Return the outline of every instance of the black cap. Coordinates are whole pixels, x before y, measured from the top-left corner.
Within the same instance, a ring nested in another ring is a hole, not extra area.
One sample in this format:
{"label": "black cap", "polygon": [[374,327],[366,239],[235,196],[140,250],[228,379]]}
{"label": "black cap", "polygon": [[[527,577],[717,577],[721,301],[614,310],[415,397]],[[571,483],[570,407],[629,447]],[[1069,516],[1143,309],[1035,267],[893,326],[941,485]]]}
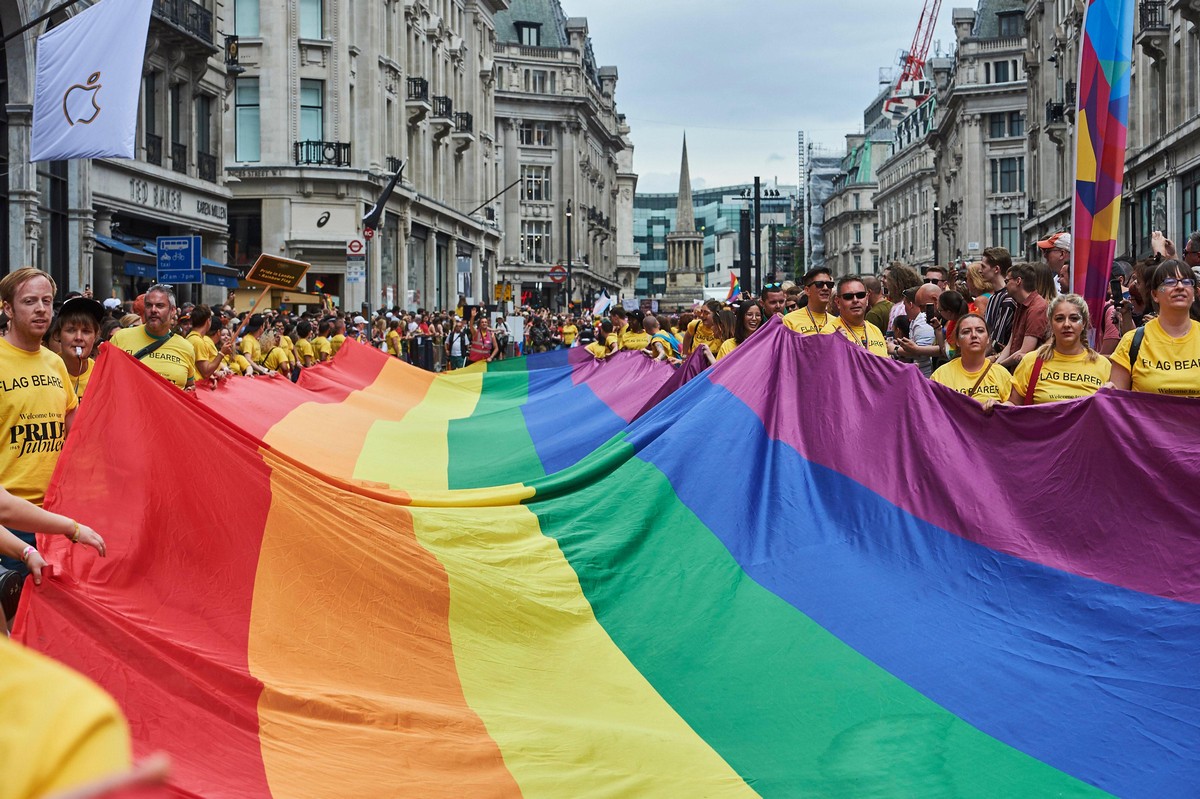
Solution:
{"label": "black cap", "polygon": [[106,314],[103,305],[94,299],[79,296],[68,299],[64,302],[59,310],[60,317],[68,313],[86,313],[95,319],[97,326],[100,326]]}

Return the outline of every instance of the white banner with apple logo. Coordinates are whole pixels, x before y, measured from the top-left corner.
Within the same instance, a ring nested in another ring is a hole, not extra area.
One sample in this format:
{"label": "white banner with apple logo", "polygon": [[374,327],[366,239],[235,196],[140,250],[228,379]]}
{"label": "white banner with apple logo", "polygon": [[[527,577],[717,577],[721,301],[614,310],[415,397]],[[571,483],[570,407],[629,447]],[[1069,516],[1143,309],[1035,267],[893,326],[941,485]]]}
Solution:
{"label": "white banner with apple logo", "polygon": [[37,38],[36,72],[32,127],[31,161],[108,157],[133,158],[135,154],[138,102],[152,0],[103,0]]}

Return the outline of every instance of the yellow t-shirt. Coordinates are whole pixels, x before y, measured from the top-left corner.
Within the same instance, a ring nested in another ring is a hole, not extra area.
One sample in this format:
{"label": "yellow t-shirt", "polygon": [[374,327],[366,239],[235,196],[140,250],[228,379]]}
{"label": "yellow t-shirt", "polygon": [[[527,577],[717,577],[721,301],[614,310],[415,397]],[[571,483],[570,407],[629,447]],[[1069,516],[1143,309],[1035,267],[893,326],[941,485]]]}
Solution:
{"label": "yellow t-shirt", "polygon": [[710,327],[702,324],[700,319],[696,319],[689,323],[688,330],[692,335],[691,349],[694,350],[701,344],[707,344],[714,354],[724,340],[717,337],[716,332]]}
{"label": "yellow t-shirt", "polygon": [[[598,342],[592,342],[583,348],[597,358],[602,359],[607,356],[608,350],[606,346]],[[615,333],[611,335],[615,337]]]}
{"label": "yellow t-shirt", "polygon": [[975,372],[968,372],[963,368],[961,358],[946,363],[933,372],[930,379],[960,393],[971,396],[982,404],[987,400],[1008,401],[1013,378],[1004,367],[993,364],[985,377],[973,395],[969,393],[988,365]]}
{"label": "yellow t-shirt", "polygon": [[606,336],[605,343],[606,351],[613,348],[614,344],[616,345],[616,349],[620,350],[620,337],[618,333],[613,333]]}
{"label": "yellow t-shirt", "polygon": [[40,505],[66,436],[65,421],[67,414],[79,404],[65,365],[60,357],[42,346],[35,352],[24,351],[0,337],[0,484],[14,495]]}
{"label": "yellow t-shirt", "polygon": [[[186,340],[177,335],[173,335],[166,343],[142,359],[142,363],[182,389],[197,376],[195,364],[195,350]],[[144,324],[135,327],[119,330],[112,336],[110,343],[132,355],[155,341],[145,330]]]}
{"label": "yellow t-shirt", "polygon": [[250,363],[242,353],[235,353],[231,358],[227,358],[227,364],[230,365],[231,370],[240,375],[253,375],[253,370]]}
{"label": "yellow t-shirt", "polygon": [[837,318],[827,312],[823,314],[812,312],[810,308],[806,307],[787,313],[783,318],[783,322],[786,327],[803,335],[811,335],[823,332],[824,328]]}
{"label": "yellow t-shirt", "polygon": [[561,337],[564,345],[569,347],[574,341],[578,334],[578,326],[571,324],[563,326],[561,330]]}
{"label": "yellow t-shirt", "polygon": [[[1111,363],[1106,357],[1097,354],[1092,362],[1088,362],[1088,355],[1086,351],[1077,355],[1065,355],[1055,352],[1050,360],[1044,361],[1034,391],[1033,403],[1038,404],[1073,399],[1094,394],[1110,379]],[[1022,358],[1013,373],[1012,386],[1020,395],[1025,396],[1037,357],[1037,351],[1031,351]]]}
{"label": "yellow t-shirt", "polygon": [[318,362],[327,360],[332,357],[333,353],[330,342],[326,337],[317,336],[312,342],[316,359]]}
{"label": "yellow t-shirt", "polygon": [[288,358],[282,347],[276,346],[269,351],[264,360],[262,365],[267,369],[271,371],[279,371],[282,369],[286,370],[290,366],[291,362]]}
{"label": "yellow t-shirt", "polygon": [[288,363],[298,363],[292,339],[285,335],[280,335],[278,345],[283,351]]}
{"label": "yellow t-shirt", "polygon": [[339,334],[330,338],[329,340],[331,347],[331,354],[336,354],[344,343],[346,339],[345,335]]}
{"label": "yellow t-shirt", "polygon": [[213,341],[209,336],[199,334],[194,332],[187,335],[187,340],[192,346],[195,353],[195,359],[198,363],[210,361],[217,357],[219,353]]}
{"label": "yellow t-shirt", "polygon": [[68,376],[70,380],[72,388],[77,398],[82,399],[86,390],[87,385],[93,373],[95,362],[88,358],[84,372],[78,376],[73,375],[68,367]]}
{"label": "yellow t-shirt", "polygon": [[389,354],[399,357],[401,354],[400,341],[401,337],[398,330],[393,329],[388,332],[386,336],[386,340]]}
{"label": "yellow t-shirt", "polygon": [[4,798],[29,799],[63,792],[131,769],[130,735],[125,720],[113,699],[85,677],[0,635],[0,715],[5,721],[0,726],[0,772],[3,776]]}
{"label": "yellow t-shirt", "polygon": [[245,356],[247,360],[253,363],[259,363],[262,358],[261,345],[256,336],[248,334],[244,334],[238,344],[238,352]]}
{"label": "yellow t-shirt", "polygon": [[719,360],[733,351],[738,345],[735,338],[729,338],[724,341],[716,353],[716,360]]}
{"label": "yellow t-shirt", "polygon": [[635,351],[645,349],[649,344],[651,336],[645,332],[639,333],[631,332],[627,330],[621,338],[620,347],[623,350],[631,350]]}
{"label": "yellow t-shirt", "polygon": [[862,327],[852,326],[839,317],[835,317],[819,332],[824,335],[839,334],[856,345],[863,346],[870,352],[878,356],[888,357],[887,342],[881,330],[873,324],[864,319]]}
{"label": "yellow t-shirt", "polygon": [[1111,358],[1113,362],[1131,371],[1131,390],[1178,396],[1200,397],[1200,323],[1191,320],[1189,332],[1177,340],[1164,331],[1157,317],[1146,324],[1144,337],[1138,354],[1138,363],[1130,367],[1129,356],[1135,330],[1124,334]]}
{"label": "yellow t-shirt", "polygon": [[311,343],[308,339],[301,337],[295,343],[295,350],[298,362],[301,366],[305,365],[305,359],[306,357],[315,363],[315,354]]}
{"label": "yellow t-shirt", "polygon": [[[668,357],[679,358],[679,353],[672,341],[663,334],[661,333],[651,337],[651,343],[657,342],[661,344]],[[655,349],[656,355],[657,350]]]}

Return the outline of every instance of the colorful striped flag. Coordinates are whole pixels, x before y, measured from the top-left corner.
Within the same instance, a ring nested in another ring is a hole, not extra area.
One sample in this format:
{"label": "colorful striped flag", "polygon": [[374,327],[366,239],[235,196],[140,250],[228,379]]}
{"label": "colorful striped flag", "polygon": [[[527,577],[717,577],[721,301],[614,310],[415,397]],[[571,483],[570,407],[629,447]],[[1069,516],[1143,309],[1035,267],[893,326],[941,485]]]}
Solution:
{"label": "colorful striped flag", "polygon": [[742,292],[737,276],[731,272],[730,279],[730,288],[725,301],[730,302],[739,296]]}
{"label": "colorful striped flag", "polygon": [[[175,761],[171,784],[181,795],[210,797],[465,796],[1188,796],[1200,781],[1194,733],[1200,723],[1200,544],[1189,504],[1164,494],[1165,475],[1194,473],[1200,414],[1188,400],[1112,393],[1035,410],[1004,407],[985,417],[976,402],[924,379],[914,367],[871,356],[836,336],[799,337],[775,320],[631,424],[621,425],[642,378],[655,387],[659,369],[640,355],[591,364],[565,354],[433,377],[349,341],[330,364],[307,371],[300,387],[281,379],[239,380],[194,402],[118,351],[103,354],[51,485],[48,504],[96,527],[109,541],[105,561],[57,536],[40,544],[63,573],[25,596],[17,638],[90,676],[115,695],[131,722],[137,754],[165,748]],[[1139,418],[1143,445],[1131,450],[1109,434]],[[178,469],[180,441],[195,455]]]}
{"label": "colorful striped flag", "polygon": [[1093,325],[1099,330],[1113,261],[1116,252],[1128,127],[1135,1],[1131,0],[1089,0],[1084,16],[1077,92],[1076,181],[1073,211],[1071,290],[1083,296],[1088,303]]}

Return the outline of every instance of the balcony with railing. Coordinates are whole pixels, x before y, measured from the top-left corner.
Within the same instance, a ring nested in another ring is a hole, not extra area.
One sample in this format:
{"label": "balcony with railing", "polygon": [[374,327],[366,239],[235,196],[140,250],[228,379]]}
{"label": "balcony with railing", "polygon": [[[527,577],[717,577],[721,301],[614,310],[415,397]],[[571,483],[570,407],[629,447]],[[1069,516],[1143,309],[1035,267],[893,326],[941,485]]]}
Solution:
{"label": "balcony with railing", "polygon": [[216,182],[217,168],[217,159],[215,155],[203,152],[197,153],[197,174],[200,179],[210,182]]}
{"label": "balcony with railing", "polygon": [[389,173],[393,174],[397,172],[401,169],[402,161],[400,158],[393,156],[388,156],[386,159],[386,165]]}
{"label": "balcony with railing", "polygon": [[1066,122],[1065,115],[1065,103],[1056,101],[1048,101],[1046,104],[1046,122],[1047,126]]}
{"label": "balcony with railing", "polygon": [[344,167],[350,167],[351,147],[351,142],[342,142],[307,140],[294,142],[294,156],[296,165],[310,165]]}
{"label": "balcony with railing", "polygon": [[1140,46],[1144,53],[1154,61],[1159,62],[1166,57],[1170,32],[1170,19],[1166,6],[1166,0],[1140,0],[1138,5],[1139,15],[1139,28],[1134,41]]}
{"label": "balcony with railing", "polygon": [[425,119],[432,108],[429,98],[429,84],[427,79],[419,77],[408,77],[406,81],[407,85],[407,104],[409,125],[415,125]]}
{"label": "balcony with railing", "polygon": [[432,118],[433,134],[435,141],[440,141],[452,132],[454,126],[453,117],[453,102],[448,96],[433,96],[432,101]]}
{"label": "balcony with railing", "polygon": [[156,22],[157,33],[163,40],[188,52],[209,55],[215,54],[219,50],[214,44],[214,34],[213,13],[193,0],[154,0],[152,7],[152,20]]}
{"label": "balcony with railing", "polygon": [[471,147],[475,140],[473,128],[473,116],[468,112],[454,112],[453,117],[453,136],[456,152],[461,154]]}
{"label": "balcony with railing", "polygon": [[146,159],[147,162],[155,165],[161,166],[163,162],[162,137],[158,135],[150,133],[145,133]]}
{"label": "balcony with railing", "polygon": [[187,175],[188,146],[174,141],[171,146],[171,152],[172,168],[174,172]]}

